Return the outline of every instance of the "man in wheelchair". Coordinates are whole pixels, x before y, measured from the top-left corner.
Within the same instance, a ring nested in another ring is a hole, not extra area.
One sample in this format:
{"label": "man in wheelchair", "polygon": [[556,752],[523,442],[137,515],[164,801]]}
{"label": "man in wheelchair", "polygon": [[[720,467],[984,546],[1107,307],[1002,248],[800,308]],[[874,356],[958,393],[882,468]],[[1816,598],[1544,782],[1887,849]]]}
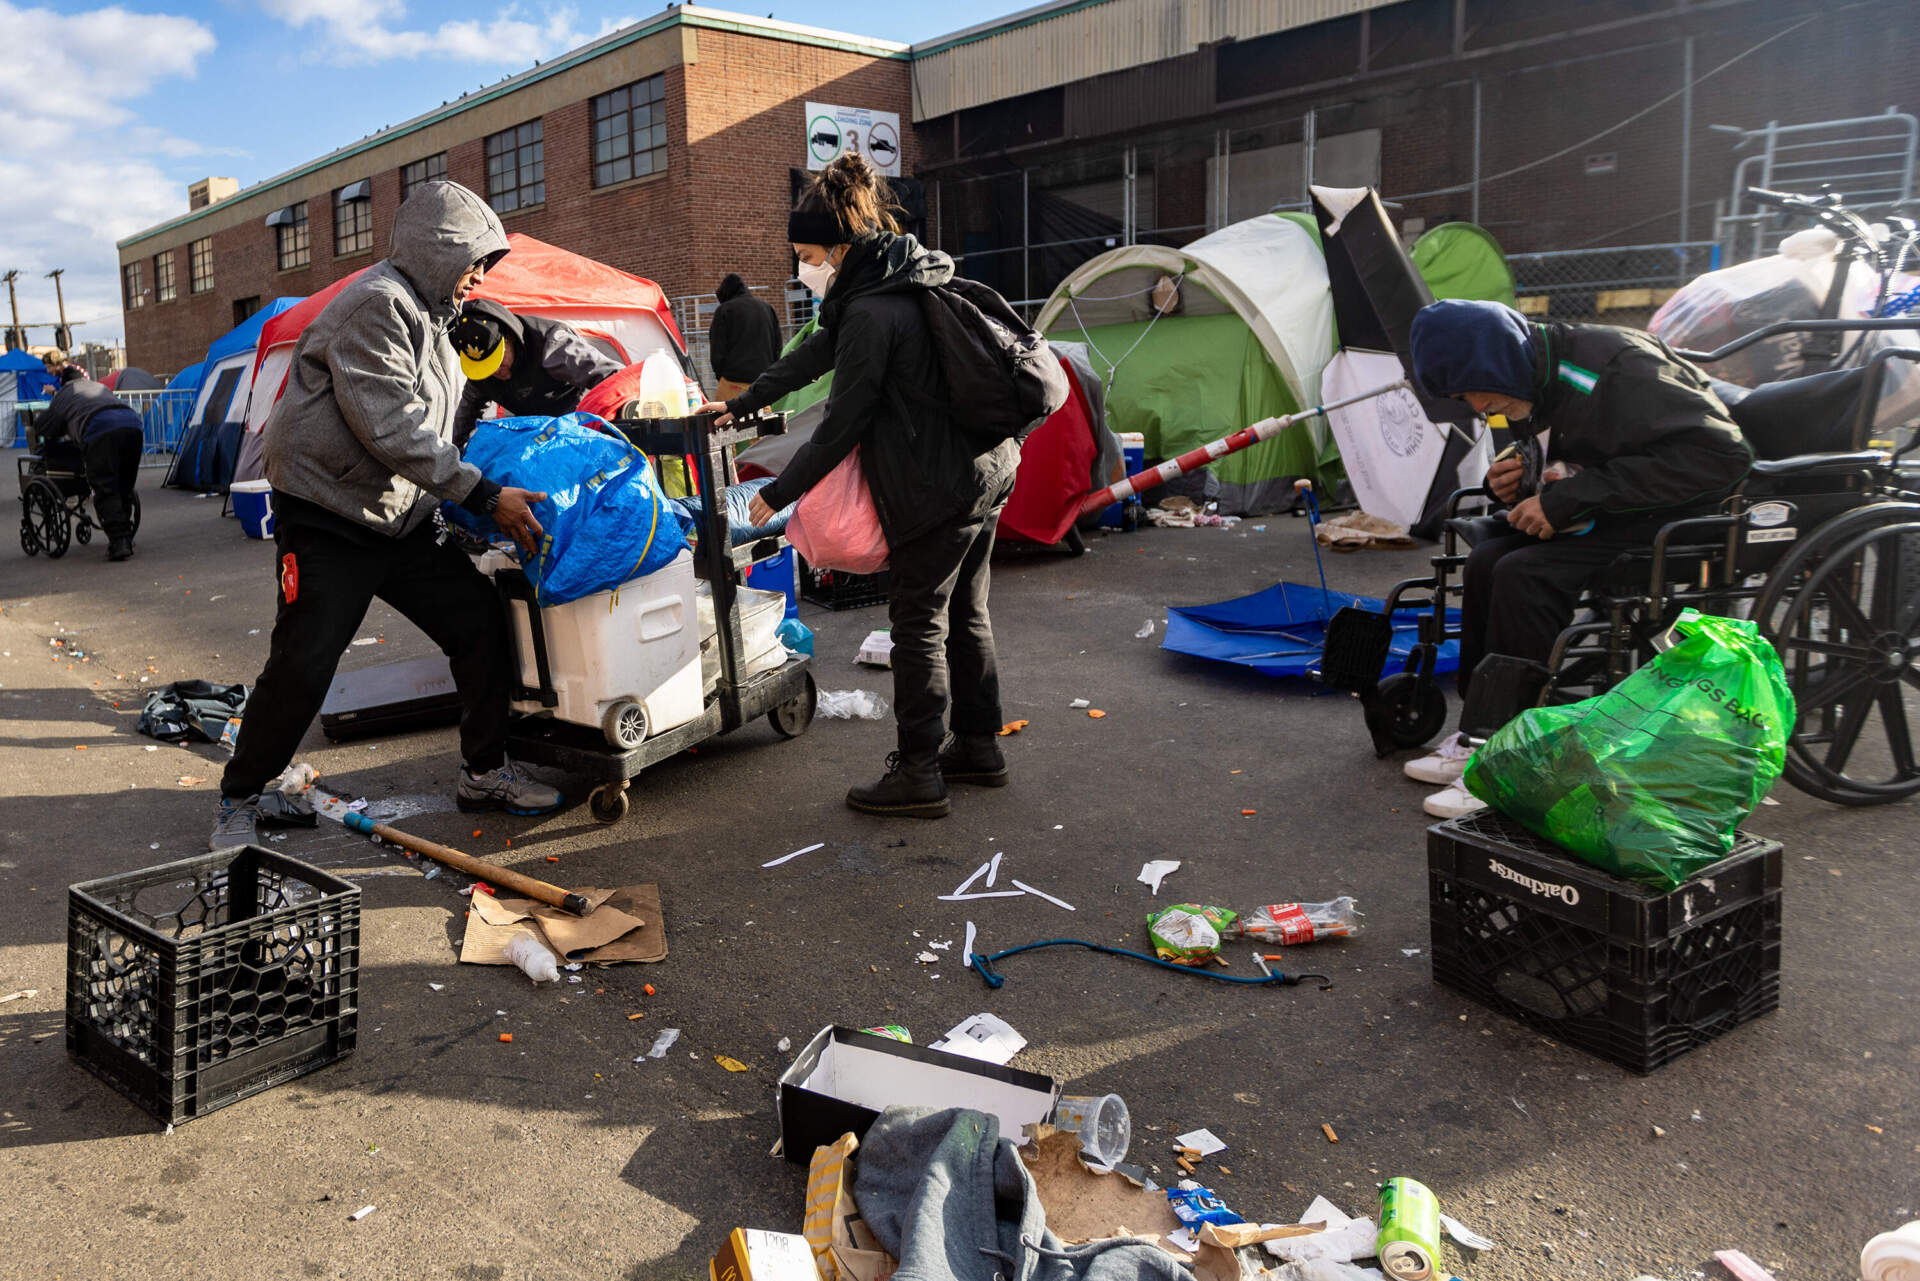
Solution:
{"label": "man in wheelchair", "polygon": [[132,521],[129,500],[135,486],[144,445],[143,423],[140,415],[77,365],[68,364],[60,370],[62,385],[34,425],[41,442],[40,453],[50,469],[84,474],[100,523],[108,537],[107,560],[124,561],[134,554]]}
{"label": "man in wheelchair", "polygon": [[1430,754],[1406,764],[1408,778],[1446,786],[1424,802],[1427,813],[1452,819],[1483,807],[1460,782],[1475,742],[1528,699],[1503,699],[1499,710],[1475,705],[1473,683],[1482,660],[1491,655],[1537,667],[1536,696],[1557,636],[1569,625],[1584,591],[1621,553],[1650,548],[1661,525],[1712,509],[1737,488],[1752,466],[1753,452],[1704,373],[1643,332],[1605,325],[1530,322],[1514,309],[1492,302],[1449,300],[1423,307],[1410,327],[1413,373],[1428,393],[1465,400],[1480,416],[1503,416],[1515,427],[1515,447],[1499,456],[1487,474],[1487,489],[1507,509],[1477,523],[1463,574],[1459,683],[1463,704],[1461,729]]}

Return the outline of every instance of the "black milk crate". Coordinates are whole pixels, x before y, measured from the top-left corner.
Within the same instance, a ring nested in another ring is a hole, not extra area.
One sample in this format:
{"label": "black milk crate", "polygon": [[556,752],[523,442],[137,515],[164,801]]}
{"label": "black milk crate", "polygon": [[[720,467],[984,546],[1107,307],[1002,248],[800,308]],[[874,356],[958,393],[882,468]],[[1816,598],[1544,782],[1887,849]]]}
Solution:
{"label": "black milk crate", "polygon": [[886,571],[866,575],[816,568],[802,561],[800,565],[800,589],[802,598],[833,611],[850,610],[887,603],[891,575]]}
{"label": "black milk crate", "polygon": [[70,1054],[145,1110],[170,1124],[196,1117],[336,1061],[356,1046],[360,887],[260,846],[246,846],[75,885],[69,891],[66,1042]]}
{"label": "black milk crate", "polygon": [[1622,880],[1578,859],[1491,809],[1429,828],[1429,869],[1434,980],[1595,1055],[1644,1074],[1779,1005],[1782,855],[1780,844],[1741,833],[1730,855],[1676,889],[1665,892]]}

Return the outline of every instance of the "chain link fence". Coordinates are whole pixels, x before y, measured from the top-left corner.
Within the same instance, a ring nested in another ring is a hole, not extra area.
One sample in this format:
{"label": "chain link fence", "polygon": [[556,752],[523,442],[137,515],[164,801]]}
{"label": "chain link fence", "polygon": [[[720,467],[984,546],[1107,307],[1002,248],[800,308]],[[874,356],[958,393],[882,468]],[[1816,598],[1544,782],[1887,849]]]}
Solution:
{"label": "chain link fence", "polygon": [[[712,316],[720,303],[714,293],[674,296],[667,301],[702,387],[711,392],[717,387],[718,378],[712,366],[710,332]],[[779,291],[765,286],[749,286],[749,293],[771,304],[780,318],[782,345],[814,318],[814,300],[810,292],[796,281],[790,281]]]}
{"label": "chain link fence", "polygon": [[1518,308],[1535,320],[1586,321],[1644,329],[1654,312],[1686,282],[1720,265],[1720,248],[1712,241],[1599,248],[1509,255],[1507,260],[1514,277]]}

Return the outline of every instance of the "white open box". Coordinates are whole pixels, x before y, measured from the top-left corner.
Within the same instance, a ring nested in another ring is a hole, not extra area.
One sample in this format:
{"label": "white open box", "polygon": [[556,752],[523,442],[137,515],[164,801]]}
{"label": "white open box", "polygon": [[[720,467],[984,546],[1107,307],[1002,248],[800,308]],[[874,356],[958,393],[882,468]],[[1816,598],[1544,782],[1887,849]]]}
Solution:
{"label": "white open box", "polygon": [[844,1027],[823,1027],[779,1080],[777,1098],[784,1154],[789,1161],[807,1165],[816,1147],[831,1143],[849,1131],[862,1135],[886,1107],[969,1108],[997,1116],[1002,1135],[1020,1143],[1024,1126],[1050,1121],[1059,1087],[1051,1077],[949,1054]]}

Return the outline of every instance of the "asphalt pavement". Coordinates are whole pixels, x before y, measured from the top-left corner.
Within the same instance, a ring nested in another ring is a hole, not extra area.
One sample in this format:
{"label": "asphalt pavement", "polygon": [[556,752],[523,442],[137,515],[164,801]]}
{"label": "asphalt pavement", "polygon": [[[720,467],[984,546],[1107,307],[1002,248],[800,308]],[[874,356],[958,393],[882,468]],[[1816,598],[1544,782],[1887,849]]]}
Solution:
{"label": "asphalt pavement", "polygon": [[[846,810],[844,788],[880,770],[892,724],[821,720],[791,743],[760,722],[662,764],[634,782],[632,814],[606,827],[578,804],[541,819],[455,813],[453,730],[331,745],[314,729],[300,753],[334,786],[421,835],[568,886],[660,885],[671,952],[663,963],[584,972],[581,982],[534,988],[517,970],[457,965],[464,877],[427,878],[393,852],[328,825],[272,843],[364,887],[358,1050],[341,1062],[167,1132],[67,1057],[62,1039],[67,885],[203,852],[223,758],[218,748],[157,745],[133,732],[145,692],[174,679],[250,682],[263,664],[275,590],[271,545],[245,540],[214,499],[150,488],[137,558],[109,565],[98,542],[54,563],[0,547],[0,988],[0,1008],[0,1183],[7,1187],[8,1276],[147,1277],[694,1278],[734,1226],[799,1230],[805,1172],[776,1157],[775,1081],[797,1047],[825,1024],[904,1024],[922,1044],[981,1009],[1003,1016],[1030,1041],[1014,1065],[1054,1075],[1076,1093],[1121,1093],[1133,1112],[1134,1156],[1174,1179],[1169,1136],[1204,1125],[1229,1145],[1201,1168],[1226,1203],[1249,1219],[1293,1220],[1321,1193],[1350,1213],[1371,1213],[1380,1179],[1412,1175],[1498,1248],[1451,1262],[1473,1280],[1724,1277],[1711,1252],[1737,1247],[1786,1280],[1854,1276],[1860,1244],[1920,1209],[1920,1038],[1910,910],[1920,886],[1912,803],[1848,810],[1780,788],[1749,826],[1786,847],[1781,1008],[1641,1078],[1494,1013],[1431,981],[1424,790],[1372,754],[1353,701],[1161,650],[1166,605],[1218,600],[1315,573],[1305,523],[1282,515],[1219,528],[1096,537],[1085,557],[1028,551],[995,560],[993,601],[1008,716],[1030,722],[1005,742],[1015,782],[1003,790],[958,789],[946,821],[882,821]],[[1238,907],[1354,894],[1367,920],[1358,938],[1288,951],[1290,968],[1328,972],[1332,990],[1221,985],[1106,956],[1058,948],[1005,961],[1006,987],[990,992],[957,958],[970,921],[984,952],[1060,935],[1140,948],[1152,896],[1135,875],[1159,858],[1182,860],[1158,898]],[[890,691],[890,678],[851,659],[885,609],[832,613],[806,605],[821,688]],[[342,664],[358,668],[430,653],[428,641],[377,605]],[[1328,556],[1334,586],[1374,592],[1424,567],[1425,551]],[[939,901],[995,852],[1009,875],[1058,897]],[[666,1027],[682,1033],[664,1059],[634,1062]],[[762,863],[818,841],[823,847],[770,870]]]}

